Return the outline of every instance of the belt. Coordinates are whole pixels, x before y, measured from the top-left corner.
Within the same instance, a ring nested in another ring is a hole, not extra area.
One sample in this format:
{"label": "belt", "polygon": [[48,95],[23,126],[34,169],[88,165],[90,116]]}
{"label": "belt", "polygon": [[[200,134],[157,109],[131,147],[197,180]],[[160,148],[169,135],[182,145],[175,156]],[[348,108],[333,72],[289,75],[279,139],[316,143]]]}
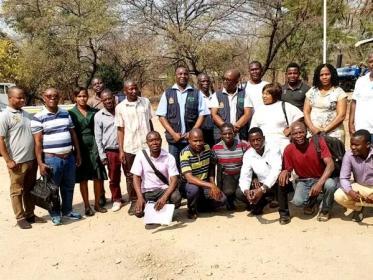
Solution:
{"label": "belt", "polygon": [[45,157],[57,157],[62,159],[66,159],[73,153],[69,152],[64,154],[48,153],[44,153]]}

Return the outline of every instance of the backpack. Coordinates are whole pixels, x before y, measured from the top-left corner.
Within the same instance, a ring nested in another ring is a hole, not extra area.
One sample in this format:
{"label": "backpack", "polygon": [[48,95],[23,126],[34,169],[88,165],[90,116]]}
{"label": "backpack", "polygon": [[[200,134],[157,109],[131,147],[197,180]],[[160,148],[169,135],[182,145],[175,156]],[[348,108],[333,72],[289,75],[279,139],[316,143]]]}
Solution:
{"label": "backpack", "polygon": [[344,145],[339,139],[325,135],[321,135],[317,134],[312,136],[313,141],[319,158],[321,159],[321,150],[319,142],[319,137],[322,137],[325,141],[332,156],[333,161],[335,166],[335,168],[331,175],[332,178],[339,177],[342,164],[343,157],[345,153],[345,149]]}

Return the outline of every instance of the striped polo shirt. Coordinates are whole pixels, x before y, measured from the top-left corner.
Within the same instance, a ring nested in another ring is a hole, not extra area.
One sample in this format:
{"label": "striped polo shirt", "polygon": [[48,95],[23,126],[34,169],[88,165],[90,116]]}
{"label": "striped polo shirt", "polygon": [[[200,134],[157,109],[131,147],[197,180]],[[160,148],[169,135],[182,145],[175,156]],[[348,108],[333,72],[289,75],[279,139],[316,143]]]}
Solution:
{"label": "striped polo shirt", "polygon": [[42,132],[43,136],[43,152],[48,153],[62,154],[69,153],[72,149],[72,141],[70,131],[74,126],[71,119],[69,114],[66,110],[59,108],[57,112],[53,113],[44,108],[41,112],[35,114],[31,122],[31,129],[33,134],[37,133]]}
{"label": "striped polo shirt", "polygon": [[202,180],[207,180],[209,176],[209,169],[211,157],[212,153],[209,146],[206,144],[203,151],[198,154],[192,152],[189,145],[182,150],[180,156],[180,161],[182,175],[188,172],[192,172],[192,175]]}
{"label": "striped polo shirt", "polygon": [[223,174],[230,175],[236,175],[240,173],[242,165],[242,160],[244,154],[248,148],[248,144],[244,142],[239,141],[235,138],[233,146],[229,148],[225,145],[224,141],[220,141],[220,142],[213,146],[212,151],[213,149],[213,157],[216,163],[223,167]]}

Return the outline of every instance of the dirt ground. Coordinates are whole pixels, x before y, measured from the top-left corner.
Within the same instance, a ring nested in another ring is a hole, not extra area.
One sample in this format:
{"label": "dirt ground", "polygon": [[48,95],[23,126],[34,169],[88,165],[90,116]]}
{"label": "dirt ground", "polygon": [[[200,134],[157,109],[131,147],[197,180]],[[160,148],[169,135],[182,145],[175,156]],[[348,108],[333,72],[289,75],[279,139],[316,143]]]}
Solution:
{"label": "dirt ground", "polygon": [[[318,222],[315,216],[311,217],[304,216],[301,209],[291,208],[292,220],[290,224],[283,226],[279,224],[276,210],[265,208],[265,215],[258,217],[251,216],[245,211],[234,212],[221,211],[209,214],[201,214],[197,220],[187,220],[186,215],[186,204],[176,211],[174,220],[170,226],[144,226],[143,221],[127,214],[128,203],[117,213],[100,214],[74,222],[66,221],[59,227],[52,226],[46,211],[37,207],[36,214],[48,219],[48,224],[35,224],[31,230],[20,230],[15,224],[9,197],[9,179],[4,161],[0,159],[0,206],[0,279],[162,279],[360,279],[371,279],[371,267],[373,259],[373,210],[368,211],[368,217],[358,224],[350,221],[352,214],[337,206],[333,209],[333,218],[325,223]],[[75,186],[74,207],[77,211],[84,212],[78,185]],[[109,189],[106,182],[106,194],[109,198]],[[93,198],[92,188],[89,198]],[[123,181],[123,194],[125,189]]]}

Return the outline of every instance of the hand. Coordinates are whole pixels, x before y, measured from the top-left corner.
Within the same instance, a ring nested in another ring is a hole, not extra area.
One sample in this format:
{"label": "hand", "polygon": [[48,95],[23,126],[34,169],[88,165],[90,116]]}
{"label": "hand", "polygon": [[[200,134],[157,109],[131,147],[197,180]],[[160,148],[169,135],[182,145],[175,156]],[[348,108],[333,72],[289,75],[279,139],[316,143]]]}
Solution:
{"label": "hand", "polygon": [[215,185],[214,185],[210,188],[209,193],[210,197],[215,200],[217,201],[221,199],[222,194],[219,188]]}
{"label": "hand", "polygon": [[283,133],[287,138],[289,136],[291,131],[290,127],[286,127],[283,131]]}
{"label": "hand", "polygon": [[144,201],[143,197],[141,197],[137,199],[135,207],[135,213],[139,213],[138,214],[142,213],[144,208],[145,203],[145,199]]}
{"label": "hand", "polygon": [[14,160],[10,160],[6,162],[8,168],[14,171],[16,171],[19,166]]}
{"label": "hand", "polygon": [[122,151],[121,150],[119,157],[122,164],[126,164],[125,155],[126,154]]}
{"label": "hand", "polygon": [[241,127],[240,125],[236,124],[234,126],[234,132],[237,133],[240,131]]}
{"label": "hand", "polygon": [[356,202],[360,202],[360,201],[362,198],[363,197],[359,194],[360,193],[353,190],[350,190],[348,193],[348,194],[352,199],[352,200]]}
{"label": "hand", "polygon": [[321,130],[319,128],[312,126],[310,129],[312,133],[312,135],[315,135],[321,132]]}
{"label": "hand", "polygon": [[252,186],[255,190],[256,189],[260,188],[263,184],[259,182],[258,178],[254,178],[252,181]]}
{"label": "hand", "polygon": [[182,134],[180,133],[176,133],[172,135],[173,138],[176,143],[180,141],[182,138]]}
{"label": "hand", "polygon": [[76,155],[76,166],[79,167],[81,166],[81,157],[79,153]]}
{"label": "hand", "polygon": [[287,170],[283,170],[279,175],[278,179],[279,183],[279,186],[283,187],[287,185],[289,181],[290,174]]}
{"label": "hand", "polygon": [[182,133],[181,138],[187,140],[189,139],[189,132],[183,134]]}
{"label": "hand", "polygon": [[317,197],[320,193],[322,190],[322,185],[317,183],[313,185],[309,192],[309,196],[313,196]]}
{"label": "hand", "polygon": [[366,197],[365,198],[365,202],[369,203],[373,203],[373,194],[371,194]]}
{"label": "hand", "polygon": [[263,192],[261,188],[256,189],[252,190],[252,192],[250,196],[249,202],[253,204],[257,204],[260,199],[262,198],[263,194]]}
{"label": "hand", "polygon": [[349,133],[351,134],[355,133],[356,129],[354,124],[350,124],[349,129]]}
{"label": "hand", "polygon": [[154,206],[155,210],[158,211],[162,209],[166,203],[168,199],[164,194],[162,197],[157,200]]}
{"label": "hand", "polygon": [[102,159],[101,161],[103,165],[107,165],[108,163],[108,162],[107,158]]}
{"label": "hand", "polygon": [[48,175],[49,171],[50,171],[50,167],[47,165],[43,163],[39,165],[39,170],[41,175],[44,176]]}

